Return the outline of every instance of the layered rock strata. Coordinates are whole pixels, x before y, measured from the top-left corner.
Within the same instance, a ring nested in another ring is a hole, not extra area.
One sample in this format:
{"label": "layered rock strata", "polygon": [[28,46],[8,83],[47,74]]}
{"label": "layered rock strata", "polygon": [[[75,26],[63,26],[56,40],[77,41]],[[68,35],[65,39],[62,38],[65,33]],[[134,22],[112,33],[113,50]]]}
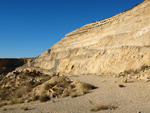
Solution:
{"label": "layered rock strata", "polygon": [[32,66],[53,71],[75,74],[116,74],[122,72],[126,70],[134,69],[134,70],[139,68],[144,65],[150,65],[150,1],[146,0],[145,1],[133,8],[129,10],[104,20],[94,22],[86,25],[68,34],[57,43],[48,50],[44,52],[32,62]]}

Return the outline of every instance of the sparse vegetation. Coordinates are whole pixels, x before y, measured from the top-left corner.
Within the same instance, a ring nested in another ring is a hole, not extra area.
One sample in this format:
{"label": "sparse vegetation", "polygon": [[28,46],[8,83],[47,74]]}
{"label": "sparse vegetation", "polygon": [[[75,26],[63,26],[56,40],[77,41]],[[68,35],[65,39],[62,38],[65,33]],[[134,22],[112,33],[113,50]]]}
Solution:
{"label": "sparse vegetation", "polygon": [[90,111],[97,112],[97,111],[106,110],[114,110],[118,107],[109,105],[101,104],[103,105],[99,104],[97,104],[91,109],[90,110]]}
{"label": "sparse vegetation", "polygon": [[59,83],[58,81],[58,86],[66,88],[69,86],[69,82],[64,79],[62,79]]}
{"label": "sparse vegetation", "polygon": [[131,70],[126,70],[125,69],[124,74],[129,74],[133,73],[133,72],[132,68]]}
{"label": "sparse vegetation", "polygon": [[150,68],[150,66],[146,65],[143,65],[141,68],[142,71],[145,71],[146,69]]}
{"label": "sparse vegetation", "polygon": [[126,70],[123,72],[125,75],[132,74],[138,74],[139,72],[139,70],[135,70],[131,69],[130,70]]}
{"label": "sparse vegetation", "polygon": [[25,111],[29,110],[29,107],[27,106],[23,106],[25,107],[20,108]]}
{"label": "sparse vegetation", "polygon": [[3,102],[0,102],[0,107],[2,107],[7,104]]}
{"label": "sparse vegetation", "polygon": [[[0,82],[0,95],[1,99],[3,102],[6,101],[11,101],[10,104],[22,103],[26,100],[30,100],[28,99],[29,97],[25,99],[24,96],[30,93],[31,93],[32,89],[39,85],[40,85],[51,78],[51,76],[43,74],[36,70],[25,70],[23,71],[17,71],[12,73],[11,77],[6,77],[8,78],[4,77]],[[33,100],[35,100],[38,98],[34,98],[33,96]]]}
{"label": "sparse vegetation", "polygon": [[78,92],[75,92],[71,93],[71,98],[77,97],[81,95],[82,94],[76,93]]}
{"label": "sparse vegetation", "polygon": [[139,68],[135,70],[132,69],[128,70],[123,71],[125,72],[120,72],[118,75],[118,77],[124,77],[128,75],[133,76],[139,74],[142,70],[144,72],[146,70],[150,69],[150,66],[148,65],[144,65]]}
{"label": "sparse vegetation", "polygon": [[[59,75],[54,73],[52,76],[45,75],[35,70],[26,70],[24,71],[18,72],[18,71],[13,73],[11,76],[15,76],[10,78],[11,77],[6,78],[5,77],[3,81],[0,81],[2,87],[0,87],[0,96],[3,102],[6,101],[10,101],[9,105],[10,104],[14,104],[27,102],[34,101],[38,100],[42,102],[45,102],[51,99],[70,96],[73,97],[75,97],[83,95],[87,93],[89,93],[89,91],[95,88],[94,86],[89,84],[85,83],[76,82],[72,81],[68,78],[60,76]],[[41,90],[43,92],[42,94],[40,93],[34,92],[36,91],[41,92],[37,90]],[[0,106],[2,106],[5,104],[1,104]]]}
{"label": "sparse vegetation", "polygon": [[94,86],[86,83],[82,83],[78,82],[77,83],[70,81],[70,79],[63,77],[55,77],[51,79],[49,83],[47,83],[44,87],[46,93],[48,89],[49,90],[50,96],[51,98],[60,97],[64,97],[71,96],[73,98],[79,96],[80,96],[87,93],[91,90],[97,87]]}
{"label": "sparse vegetation", "polygon": [[40,102],[45,102],[51,99],[50,98],[47,94],[42,94],[39,98]]}
{"label": "sparse vegetation", "polygon": [[39,96],[37,95],[35,95],[33,99],[34,101],[39,100]]}
{"label": "sparse vegetation", "polygon": [[46,85],[45,83],[44,89],[47,90],[48,90],[54,86],[54,84],[48,83]]}
{"label": "sparse vegetation", "polygon": [[77,84],[75,89],[79,92],[81,93],[78,93],[79,97],[82,93],[82,95],[87,93],[91,90],[96,88],[96,87],[90,84],[84,83],[79,83]]}
{"label": "sparse vegetation", "polygon": [[86,83],[81,83],[81,87],[85,90],[91,90],[96,88],[96,87],[90,84]]}
{"label": "sparse vegetation", "polygon": [[71,94],[67,91],[69,90],[67,90],[62,93],[62,97],[67,97]]}

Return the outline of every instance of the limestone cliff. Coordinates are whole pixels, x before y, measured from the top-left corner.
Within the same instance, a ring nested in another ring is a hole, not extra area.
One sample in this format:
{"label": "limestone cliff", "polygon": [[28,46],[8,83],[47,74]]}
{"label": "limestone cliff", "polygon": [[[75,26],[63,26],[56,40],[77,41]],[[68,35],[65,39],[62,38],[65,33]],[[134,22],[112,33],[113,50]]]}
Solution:
{"label": "limestone cliff", "polygon": [[94,22],[86,25],[76,30],[69,33],[57,43],[48,50],[44,52],[32,62],[32,66],[53,71],[68,73],[77,74],[109,74],[113,73],[116,74],[125,70],[133,69],[137,69],[143,65],[150,65],[150,0],[145,0],[145,1],[131,9],[109,18],[99,21]]}

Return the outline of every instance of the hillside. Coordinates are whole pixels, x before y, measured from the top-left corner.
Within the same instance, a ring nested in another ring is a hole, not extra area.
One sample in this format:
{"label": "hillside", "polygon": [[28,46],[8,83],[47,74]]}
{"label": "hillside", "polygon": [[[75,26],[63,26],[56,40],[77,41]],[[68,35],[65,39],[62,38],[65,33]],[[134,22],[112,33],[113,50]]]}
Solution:
{"label": "hillside", "polygon": [[[13,113],[20,112],[45,113],[49,112],[52,113],[56,112],[61,113],[89,113],[99,111],[103,113],[113,112],[114,113],[149,113],[150,109],[149,107],[150,103],[149,89],[150,75],[150,0],[145,0],[145,1],[128,10],[109,18],[91,23],[81,27],[65,35],[65,37],[55,44],[49,49],[36,58],[22,59],[0,59],[0,73],[4,73],[0,77],[0,112],[8,113],[12,112]],[[13,67],[13,71],[7,69],[11,69]],[[42,104],[41,102],[47,102]],[[1,69],[6,69],[5,71]]]}
{"label": "hillside", "polygon": [[144,65],[150,65],[150,7],[150,1],[147,0],[131,9],[109,18],[103,20],[88,24],[75,30],[68,34],[57,43],[53,45],[50,49],[44,52],[37,58],[35,60],[32,64],[32,66],[53,71],[74,74],[98,74],[96,75],[105,74],[117,74],[126,70],[134,69],[135,70],[139,68]]}

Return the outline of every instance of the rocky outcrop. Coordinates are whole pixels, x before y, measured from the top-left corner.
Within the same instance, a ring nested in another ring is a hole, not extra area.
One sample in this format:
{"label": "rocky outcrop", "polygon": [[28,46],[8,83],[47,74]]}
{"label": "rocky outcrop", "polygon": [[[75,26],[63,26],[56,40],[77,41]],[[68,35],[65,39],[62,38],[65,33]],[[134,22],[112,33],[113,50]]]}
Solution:
{"label": "rocky outcrop", "polygon": [[21,59],[9,58],[2,58],[4,59],[0,59],[0,74],[3,74],[1,73],[6,74],[9,72],[10,72],[14,70],[18,67],[23,65],[29,61],[31,59],[27,59],[23,58]]}
{"label": "rocky outcrop", "polygon": [[104,20],[94,22],[86,25],[68,34],[57,43],[48,50],[44,52],[32,62],[32,66],[53,71],[74,74],[116,74],[122,72],[126,70],[133,69],[135,70],[139,68],[144,65],[150,65],[150,1],[147,0],[143,2],[135,7],[129,10]]}

